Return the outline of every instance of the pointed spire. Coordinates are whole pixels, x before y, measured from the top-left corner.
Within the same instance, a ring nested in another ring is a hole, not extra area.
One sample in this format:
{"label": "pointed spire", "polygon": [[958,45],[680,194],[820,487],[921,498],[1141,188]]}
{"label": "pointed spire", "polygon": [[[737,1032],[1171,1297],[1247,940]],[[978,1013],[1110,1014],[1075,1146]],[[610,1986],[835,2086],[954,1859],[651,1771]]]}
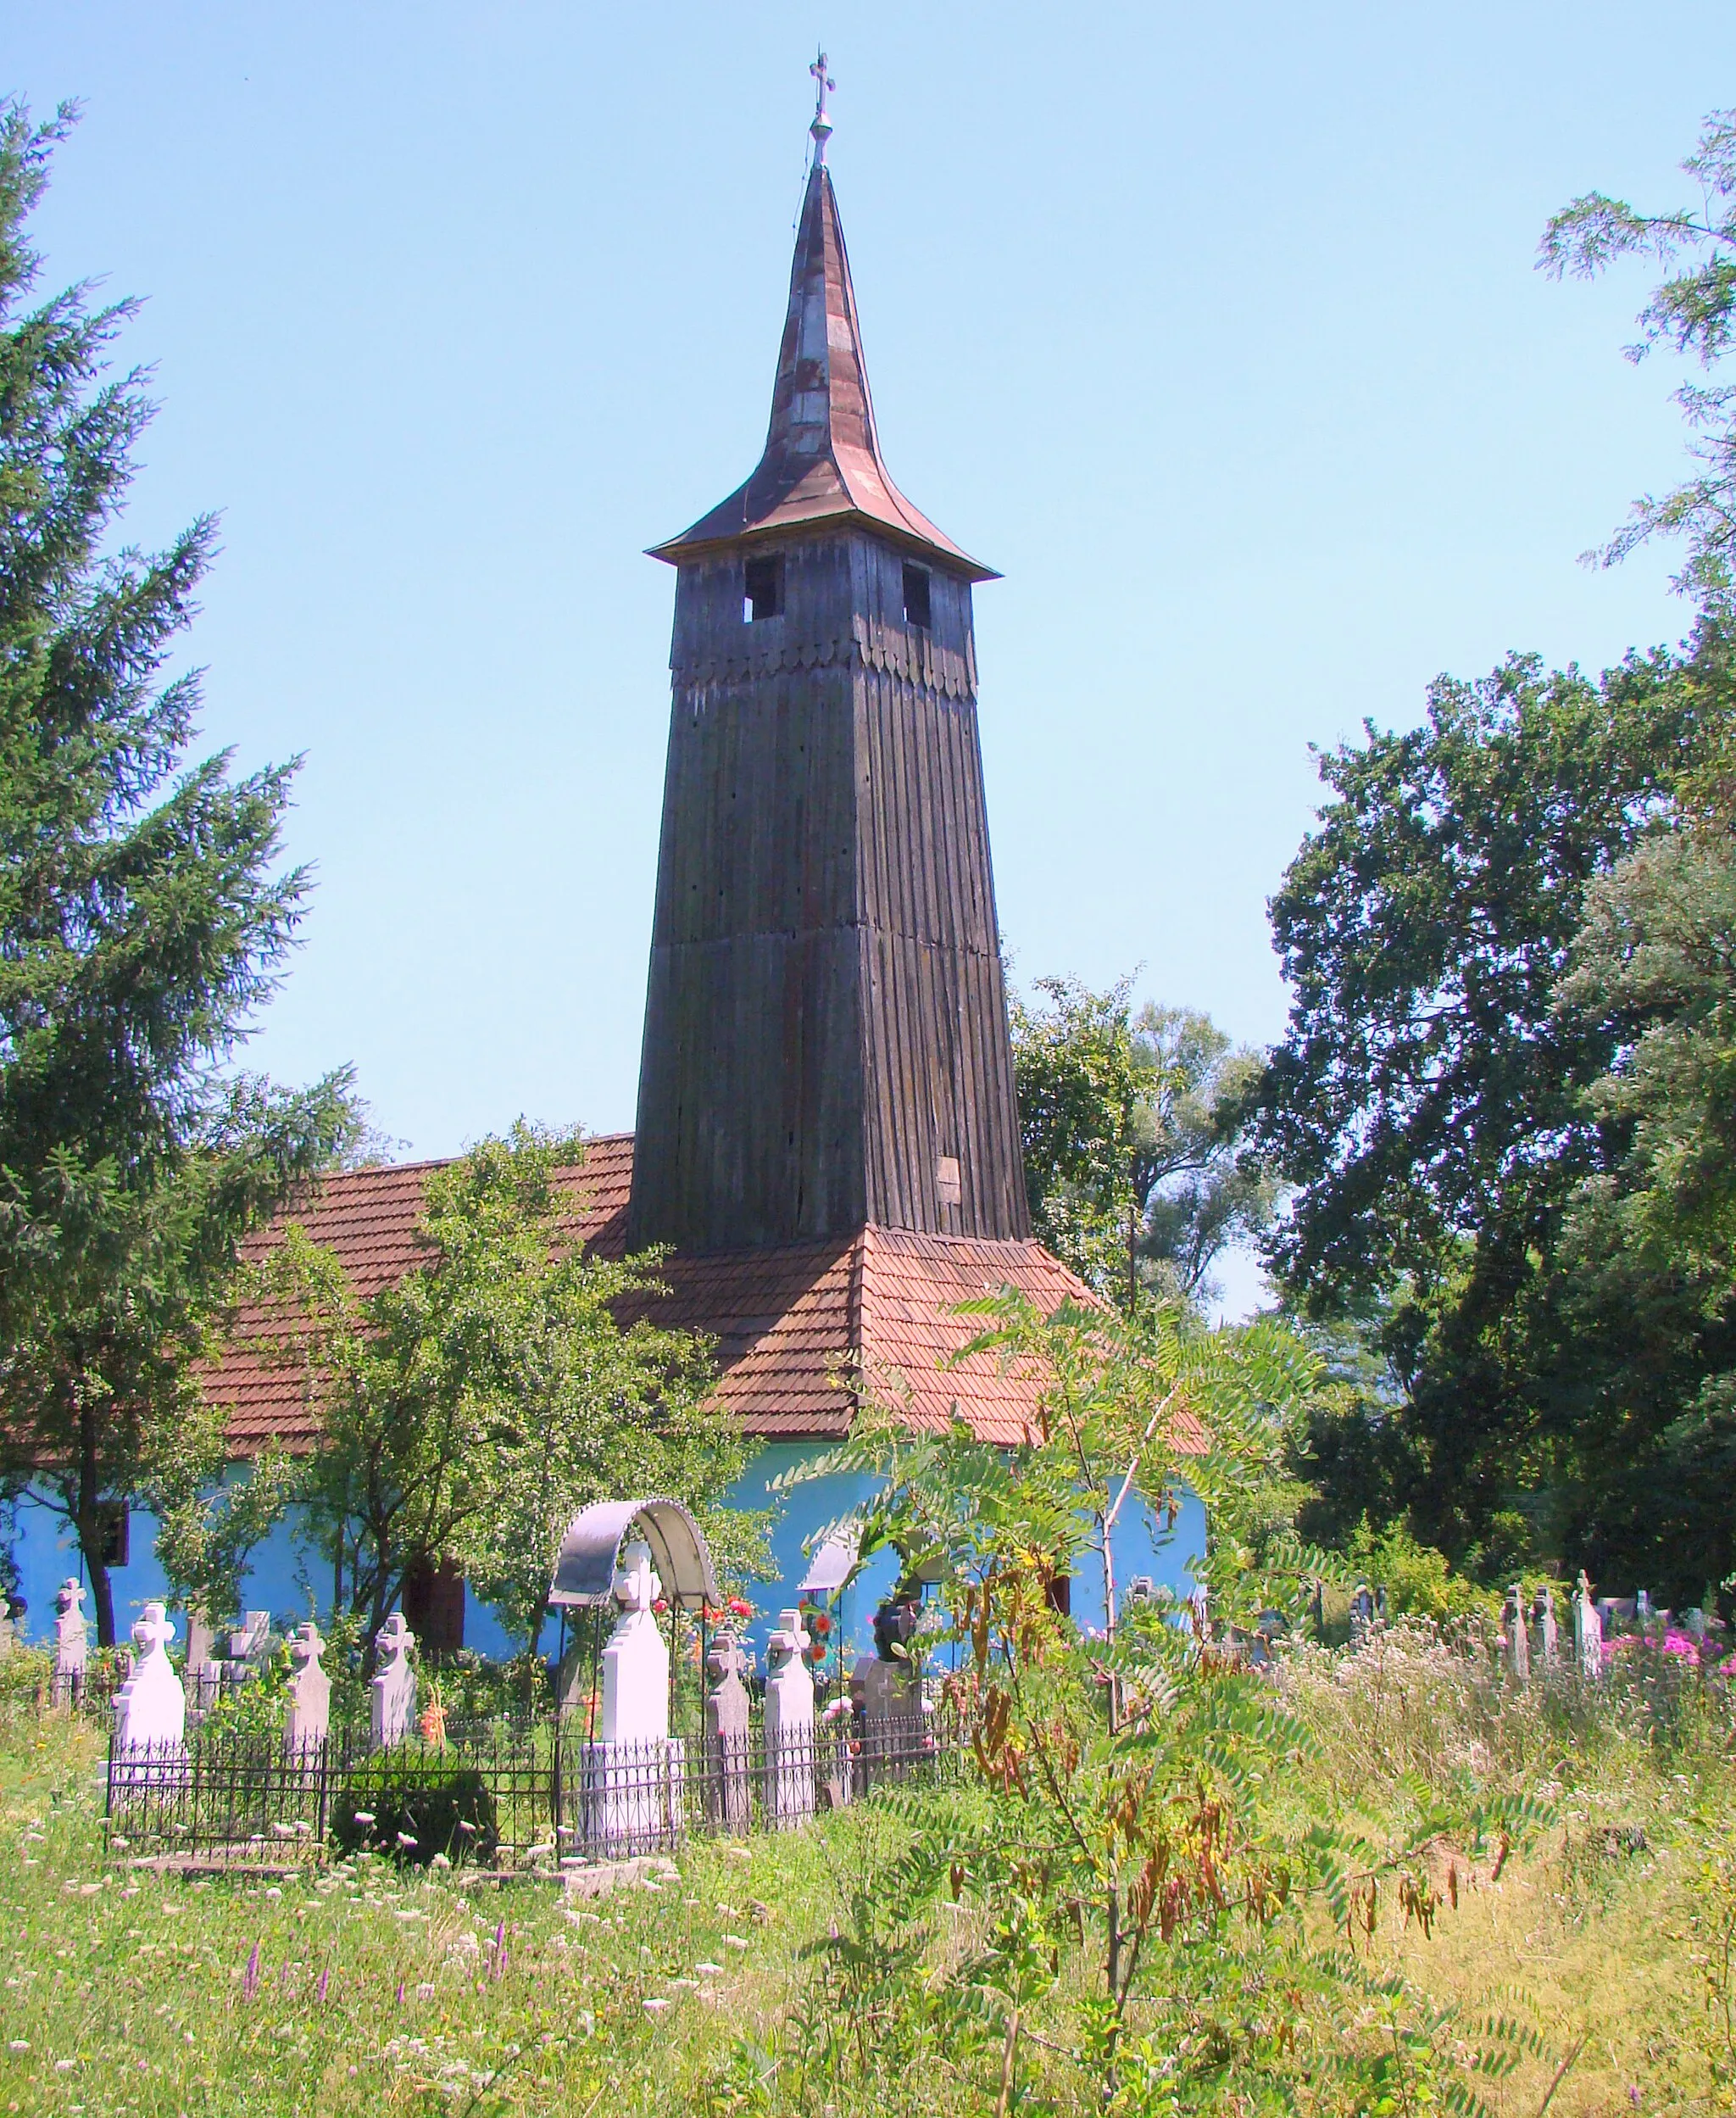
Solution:
{"label": "pointed spire", "polygon": [[815,70],[820,90],[812,131],[816,148],[800,217],[768,435],[760,464],[746,483],[679,537],[653,548],[651,555],[676,565],[737,540],[834,519],[856,521],[977,582],[999,577],[954,544],[899,492],[880,454],[848,260],[832,183],[822,156],[832,129],[824,99],[830,86],[823,53]]}

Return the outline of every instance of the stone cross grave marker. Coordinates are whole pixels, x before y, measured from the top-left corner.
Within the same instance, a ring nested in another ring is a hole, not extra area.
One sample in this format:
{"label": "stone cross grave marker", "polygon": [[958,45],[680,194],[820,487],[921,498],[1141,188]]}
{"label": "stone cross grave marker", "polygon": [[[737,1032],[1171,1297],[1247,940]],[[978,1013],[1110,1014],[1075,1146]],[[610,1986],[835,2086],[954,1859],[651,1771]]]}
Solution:
{"label": "stone cross grave marker", "polygon": [[297,1752],[323,1743],[329,1735],[331,1680],[320,1664],[326,1643],[321,1640],[312,1620],[302,1623],[290,1641],[290,1654],[295,1666],[287,1685],[288,1701],[284,1727],[285,1747]]}
{"label": "stone cross grave marker", "polygon": [[85,1590],[81,1581],[75,1577],[65,1580],[56,1594],[54,1699],[63,1703],[81,1690],[86,1666],[87,1628],[82,1608]]}
{"label": "stone cross grave marker", "polygon": [[408,1657],[415,1640],[399,1609],[392,1612],[375,1641],[381,1660],[371,1683],[370,1730],[372,1745],[376,1749],[396,1746],[406,1741],[414,1729],[415,1715],[416,1675]]}
{"label": "stone cross grave marker", "polygon": [[764,1713],[768,1816],[776,1824],[798,1824],[812,1813],[815,1803],[815,1698],[812,1675],[804,1653],[810,1641],[798,1609],[782,1610],[777,1628],[770,1635]]}
{"label": "stone cross grave marker", "polygon": [[1592,1597],[1588,1575],[1581,1569],[1572,1604],[1576,1664],[1582,1677],[1594,1681],[1603,1676],[1603,1625],[1600,1609]]}
{"label": "stone cross grave marker", "polygon": [[622,1549],[611,1588],[620,1614],[601,1657],[601,1737],[582,1747],[584,1837],[588,1848],[615,1857],[654,1851],[672,1842],[681,1826],[685,1745],[669,1735],[669,1654],[653,1608],[662,1592],[648,1544],[637,1539]]}
{"label": "stone cross grave marker", "polygon": [[1507,1591],[1502,1620],[1505,1640],[1504,1664],[1509,1676],[1522,1683],[1528,1679],[1530,1663],[1527,1622],[1522,1585],[1515,1582]]}
{"label": "stone cross grave marker", "polygon": [[131,1632],[136,1654],[131,1673],[115,1697],[114,1705],[114,1742],[118,1753],[180,1746],[185,1737],[186,1701],[181,1680],[167,1656],[167,1647],[176,1630],[161,1602],[148,1602]]}
{"label": "stone cross grave marker", "polygon": [[724,1629],[712,1638],[705,1667],[712,1685],[704,1703],[707,1745],[707,1806],[710,1820],[732,1831],[746,1832],[751,1821],[750,1768],[750,1697],[743,1677],[746,1661],[733,1630]]}
{"label": "stone cross grave marker", "polygon": [[652,1607],[662,1591],[660,1581],[652,1565],[649,1547],[637,1540],[623,1549],[612,1589],[620,1613],[602,1655],[602,1740],[606,1742],[652,1742],[666,1738],[669,1732],[669,1654]]}
{"label": "stone cross grave marker", "polygon": [[270,1613],[264,1611],[248,1611],[242,1627],[231,1632],[229,1639],[229,1658],[232,1680],[239,1683],[258,1676],[271,1650]]}
{"label": "stone cross grave marker", "polygon": [[1539,1586],[1532,1605],[1531,1619],[1535,1629],[1538,1660],[1545,1669],[1555,1668],[1558,1659],[1558,1627],[1554,1608],[1552,1589],[1546,1582]]}

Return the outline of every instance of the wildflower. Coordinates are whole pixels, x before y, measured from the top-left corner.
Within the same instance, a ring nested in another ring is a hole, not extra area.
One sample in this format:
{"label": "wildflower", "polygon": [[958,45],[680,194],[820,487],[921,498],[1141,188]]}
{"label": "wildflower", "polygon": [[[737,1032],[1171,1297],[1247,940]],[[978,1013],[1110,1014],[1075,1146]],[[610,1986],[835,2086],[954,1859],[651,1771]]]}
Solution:
{"label": "wildflower", "polygon": [[655,2014],[665,2010],[672,2004],[667,1998],[660,1997],[648,1997],[643,2001],[642,2004],[646,2012]]}
{"label": "wildflower", "polygon": [[260,1962],[260,1942],[256,1939],[246,1965],[243,1980],[243,1998],[248,2001],[253,1999],[258,1991]]}
{"label": "wildflower", "polygon": [[358,1809],[353,1812],[353,1821],[357,1825],[371,1829],[376,1822],[376,1816],[374,1813]]}
{"label": "wildflower", "polygon": [[396,2002],[400,2007],[403,2004],[405,1991],[405,1981],[400,1980],[398,1983],[396,1990]]}
{"label": "wildflower", "polygon": [[702,1960],[695,1964],[695,1972],[704,1976],[716,1976],[724,1975],[725,1966],[721,1964],[705,1960]]}
{"label": "wildflower", "polygon": [[452,1865],[450,1859],[444,1852],[436,1852],[431,1858],[431,1866],[435,1869],[449,1870]]}
{"label": "wildflower", "polygon": [[323,2006],[326,2002],[329,1987],[330,1970],[329,1966],[322,1969],[317,1985],[315,1997],[316,2005]]}
{"label": "wildflower", "polygon": [[27,2053],[31,2049],[28,2039],[16,2038],[10,2041],[9,2048],[12,2052],[19,2054]]}

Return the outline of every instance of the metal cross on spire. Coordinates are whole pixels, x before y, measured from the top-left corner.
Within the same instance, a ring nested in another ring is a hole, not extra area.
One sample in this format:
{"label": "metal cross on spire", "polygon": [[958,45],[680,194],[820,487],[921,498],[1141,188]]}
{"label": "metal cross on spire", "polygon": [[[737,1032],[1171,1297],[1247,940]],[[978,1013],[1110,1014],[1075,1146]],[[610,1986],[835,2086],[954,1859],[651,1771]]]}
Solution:
{"label": "metal cross on spire", "polygon": [[816,81],[816,109],[810,130],[815,142],[815,159],[823,163],[826,142],[834,128],[827,114],[826,102],[828,92],[835,90],[836,83],[828,75],[826,58],[823,50],[819,52],[816,61],[808,70]]}

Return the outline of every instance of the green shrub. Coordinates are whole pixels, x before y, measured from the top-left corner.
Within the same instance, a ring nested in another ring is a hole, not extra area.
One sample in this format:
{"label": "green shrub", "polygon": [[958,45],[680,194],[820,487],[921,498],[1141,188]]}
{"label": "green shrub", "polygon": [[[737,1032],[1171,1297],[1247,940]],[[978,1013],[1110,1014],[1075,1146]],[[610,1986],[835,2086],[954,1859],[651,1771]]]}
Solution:
{"label": "green shrub", "polygon": [[453,1861],[492,1861],[499,1843],[495,1798],[483,1775],[458,1752],[407,1745],[379,1753],[353,1773],[332,1807],[331,1837],[346,1856],[366,1848],[425,1867],[439,1853]]}
{"label": "green shrub", "polygon": [[1389,1614],[1423,1616],[1441,1624],[1474,1615],[1498,1618],[1502,1598],[1453,1571],[1445,1557],[1435,1548],[1421,1544],[1403,1524],[1391,1524],[1376,1536],[1365,1518],[1349,1542],[1347,1555],[1371,1584],[1385,1587]]}

